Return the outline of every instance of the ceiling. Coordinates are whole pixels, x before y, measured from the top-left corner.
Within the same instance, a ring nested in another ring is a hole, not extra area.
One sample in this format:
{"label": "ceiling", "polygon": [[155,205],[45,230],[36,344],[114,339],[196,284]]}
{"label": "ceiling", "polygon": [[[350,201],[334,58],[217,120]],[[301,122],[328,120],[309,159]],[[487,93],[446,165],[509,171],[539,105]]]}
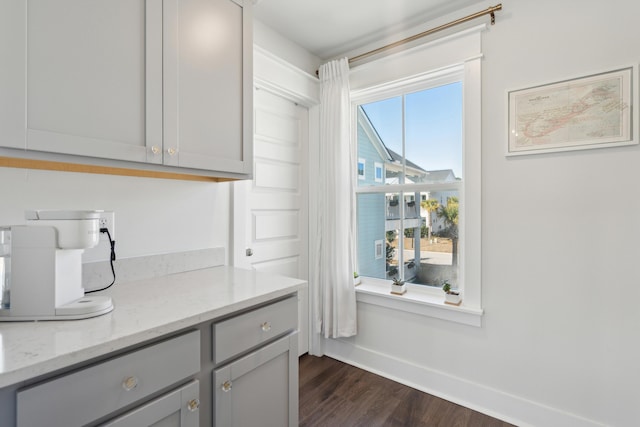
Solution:
{"label": "ceiling", "polygon": [[254,17],[272,29],[303,47],[308,51],[322,59],[329,59],[382,39],[386,35],[398,33],[461,8],[480,2],[476,0],[254,0]]}

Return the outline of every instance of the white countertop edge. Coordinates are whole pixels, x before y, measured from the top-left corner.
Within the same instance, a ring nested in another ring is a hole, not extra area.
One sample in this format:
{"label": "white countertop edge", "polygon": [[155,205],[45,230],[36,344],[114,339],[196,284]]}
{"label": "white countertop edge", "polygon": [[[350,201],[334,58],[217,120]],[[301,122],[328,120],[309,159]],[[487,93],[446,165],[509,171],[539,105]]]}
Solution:
{"label": "white countertop edge", "polygon": [[[0,339],[9,334],[10,338],[16,338],[9,333],[13,330],[25,330],[28,334],[29,326],[39,330],[40,335],[46,334],[49,328],[52,335],[58,334],[73,333],[88,325],[96,324],[100,325],[110,320],[115,323],[122,318],[126,321],[135,322],[135,316],[120,313],[125,309],[130,309],[135,304],[141,290],[154,287],[156,283],[164,284],[164,290],[178,282],[187,282],[203,277],[217,282],[212,284],[183,284],[193,293],[197,293],[204,287],[213,292],[218,288],[227,288],[233,285],[216,279],[220,274],[233,276],[232,279],[250,280],[255,276],[255,280],[251,285],[262,289],[256,290],[243,290],[244,294],[232,301],[222,298],[210,309],[194,309],[191,313],[172,320],[164,321],[161,308],[158,309],[158,320],[138,326],[134,324],[125,331],[118,330],[102,342],[93,344],[72,343],[78,348],[66,352],[62,351],[54,355],[42,355],[30,350],[29,344],[0,342],[0,384],[0,388],[10,386],[102,357],[110,353],[115,352],[169,335],[217,318],[294,293],[307,287],[307,282],[298,279],[284,278],[269,274],[223,266],[172,275],[130,283],[117,284],[112,292],[106,291],[101,294],[113,296],[115,308],[113,312],[90,319],[46,322],[34,322],[0,323]],[[29,360],[20,362],[12,361],[12,356],[17,358],[21,354]],[[166,294],[164,298],[171,299],[176,295]],[[268,281],[277,279],[279,283],[273,285]],[[12,355],[12,348],[16,349],[16,355]],[[147,316],[148,312],[143,312],[140,316]],[[25,336],[25,342],[30,337]]]}

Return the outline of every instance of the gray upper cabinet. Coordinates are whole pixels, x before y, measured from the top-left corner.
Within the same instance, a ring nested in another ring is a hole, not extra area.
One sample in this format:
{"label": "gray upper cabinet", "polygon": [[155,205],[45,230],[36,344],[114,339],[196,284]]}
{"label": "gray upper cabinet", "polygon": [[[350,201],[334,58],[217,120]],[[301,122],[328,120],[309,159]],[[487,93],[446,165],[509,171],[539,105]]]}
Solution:
{"label": "gray upper cabinet", "polygon": [[[7,124],[8,137],[0,141],[2,146],[29,150],[241,174],[251,174],[252,132],[252,26],[251,3],[237,0],[39,0],[23,1],[6,0],[0,8],[0,15],[6,12],[14,16],[1,36],[11,35],[11,45],[0,42],[0,53],[7,53],[12,65],[0,77],[0,91],[6,95],[6,102],[0,101],[0,124]],[[15,120],[23,121],[23,136]]]}
{"label": "gray upper cabinet", "polygon": [[[251,156],[246,150],[251,147],[252,137],[251,127],[242,135],[243,123],[252,123],[252,67],[243,65],[252,63],[252,43],[246,29],[251,28],[252,19],[246,9],[236,2],[229,0],[164,0],[164,127],[165,163],[169,165],[250,173],[253,164],[244,160]],[[240,144],[242,137],[247,139],[246,144]]]}
{"label": "gray upper cabinet", "polygon": [[[27,122],[26,149],[143,162],[161,163],[161,156],[152,156],[151,147],[162,145],[162,87],[154,84],[154,80],[162,81],[162,42],[157,40],[162,31],[162,22],[149,22],[149,28],[145,26],[147,13],[144,0],[61,0],[53,2],[45,0],[31,0],[27,3],[26,84],[26,108]],[[162,15],[162,3],[149,2],[149,16]],[[144,87],[148,80],[150,88]],[[151,45],[147,50],[147,40]]]}

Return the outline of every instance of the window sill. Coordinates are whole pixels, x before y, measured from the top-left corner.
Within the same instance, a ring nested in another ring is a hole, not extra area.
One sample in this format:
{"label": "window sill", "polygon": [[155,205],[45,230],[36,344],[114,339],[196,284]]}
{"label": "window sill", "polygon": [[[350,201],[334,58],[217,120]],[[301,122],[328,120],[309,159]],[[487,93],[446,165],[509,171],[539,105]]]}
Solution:
{"label": "window sill", "polygon": [[407,284],[407,292],[401,296],[390,294],[390,281],[375,278],[363,277],[360,285],[356,286],[356,298],[358,302],[381,306],[393,309],[454,322],[472,326],[480,327],[483,313],[483,309],[465,306],[464,299],[460,306],[445,304],[443,294],[440,289],[426,287],[421,285]]}

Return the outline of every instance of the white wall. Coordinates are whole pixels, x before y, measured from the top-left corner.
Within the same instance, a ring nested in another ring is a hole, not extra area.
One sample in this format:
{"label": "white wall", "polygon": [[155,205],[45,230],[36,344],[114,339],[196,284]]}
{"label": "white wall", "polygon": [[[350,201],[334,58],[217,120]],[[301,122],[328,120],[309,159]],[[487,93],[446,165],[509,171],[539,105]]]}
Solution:
{"label": "white wall", "polygon": [[314,75],[321,63],[321,59],[310,53],[294,42],[284,37],[271,28],[265,25],[258,20],[254,20],[254,44],[268,51],[274,55],[302,70],[309,74]]}
{"label": "white wall", "polygon": [[486,34],[483,98],[483,246],[486,322],[502,340],[507,371],[518,375],[505,379],[505,388],[533,400],[611,425],[635,425],[640,418],[637,386],[640,382],[640,369],[630,369],[640,359],[639,325],[640,273],[636,265],[637,243],[640,234],[640,199],[636,198],[640,173],[640,146],[506,159],[503,155],[506,144],[506,90],[609,70],[638,63],[640,48],[640,3],[626,0],[569,2],[544,0],[535,2],[513,1],[504,2],[506,19]]}
{"label": "white wall", "polygon": [[229,232],[229,184],[158,179],[7,168],[0,168],[0,225],[24,224],[24,209],[102,209],[115,211],[117,258],[124,258],[218,247],[228,248]]}
{"label": "white wall", "polygon": [[[640,237],[640,200],[637,196],[640,179],[640,146],[506,158],[507,112],[507,91],[637,64],[640,50],[640,3],[622,0],[574,2],[503,0],[503,11],[497,13],[497,24],[483,34],[482,207],[482,297],[485,313],[481,329],[362,304],[358,308],[359,334],[356,338],[328,343],[329,353],[465,404],[524,425],[550,426],[587,425],[632,426],[640,420],[638,398],[640,347],[640,296],[637,241]],[[451,20],[496,4],[485,0],[442,20]]]}
{"label": "white wall", "polygon": [[[225,247],[227,263],[229,259],[230,219],[230,184],[131,177],[4,168],[0,168],[0,225],[23,224],[25,209],[102,209],[115,211],[117,251],[118,259],[218,247]],[[319,60],[292,42],[287,41],[273,31],[257,23],[255,42],[268,47],[301,69],[315,69]],[[6,134],[0,128],[0,138],[7,138]],[[260,72],[260,64],[256,64],[256,72]]]}
{"label": "white wall", "polygon": [[[622,0],[570,2],[503,0],[504,11],[497,13],[497,24],[483,35],[483,240],[482,271],[484,318],[481,329],[360,304],[359,335],[340,348],[343,356],[366,366],[374,355],[412,368],[411,379],[416,385],[495,414],[532,425],[549,426],[549,419],[567,421],[563,424],[633,426],[640,417],[636,385],[640,383],[639,311],[635,307],[640,299],[640,271],[635,267],[636,242],[640,237],[640,202],[636,196],[640,173],[640,147],[628,147],[506,159],[506,91],[616,68],[638,62],[640,47],[640,3]],[[115,210],[119,257],[129,257],[221,246],[228,247],[229,184],[220,184],[0,168],[0,224],[19,223],[26,208],[78,209],[99,208]],[[310,73],[314,60],[290,47],[278,54]],[[447,20],[488,7],[496,2],[483,1],[476,6],[442,19]],[[393,363],[375,368],[403,380]],[[267,44],[256,31],[256,44]]]}
{"label": "white wall", "polygon": [[[116,211],[117,258],[125,258],[216,247],[225,247],[228,256],[230,233],[230,183],[211,183],[117,176],[0,168],[0,225],[24,223],[24,209],[103,209]],[[313,74],[320,63],[320,59],[256,21],[254,38],[255,44],[265,48],[309,74]],[[8,138],[7,132],[0,129],[0,138]],[[256,73],[260,73],[261,63],[256,63]]]}

